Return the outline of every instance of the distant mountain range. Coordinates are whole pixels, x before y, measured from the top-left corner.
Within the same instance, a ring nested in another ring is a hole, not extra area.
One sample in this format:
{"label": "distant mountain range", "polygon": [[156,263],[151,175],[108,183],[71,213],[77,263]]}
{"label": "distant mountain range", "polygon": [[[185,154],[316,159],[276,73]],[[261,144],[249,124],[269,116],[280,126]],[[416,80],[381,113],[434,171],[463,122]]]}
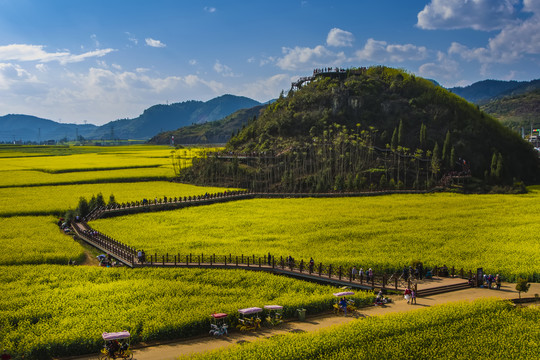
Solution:
{"label": "distant mountain range", "polygon": [[146,109],[139,117],[132,119],[124,119],[113,121],[101,126],[87,124],[83,125],[59,123],[53,121],[32,116],[11,114],[0,117],[0,142],[29,141],[33,142],[64,139],[73,140],[79,135],[87,139],[137,139],[146,140],[161,132],[173,130],[194,124],[202,124],[224,118],[240,109],[248,109],[262,104],[246,97],[230,95],[224,95],[205,102],[199,101],[189,101],[167,105],[156,105]]}
{"label": "distant mountain range", "polygon": [[471,102],[481,105],[493,100],[506,96],[518,95],[538,89],[540,89],[540,79],[529,81],[512,81],[488,80],[480,81],[465,87],[459,87],[449,88],[448,90],[458,95]]}

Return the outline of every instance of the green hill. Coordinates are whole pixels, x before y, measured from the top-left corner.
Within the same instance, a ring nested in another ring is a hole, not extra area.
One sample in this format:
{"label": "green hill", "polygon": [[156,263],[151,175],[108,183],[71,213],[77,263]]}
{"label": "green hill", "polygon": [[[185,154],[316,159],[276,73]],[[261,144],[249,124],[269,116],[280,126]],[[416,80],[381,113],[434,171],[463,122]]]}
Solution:
{"label": "green hill", "polygon": [[113,133],[115,138],[130,139],[148,139],[161,132],[168,131],[191,125],[214,121],[222,118],[240,109],[250,108],[261,104],[257,101],[244,97],[229,95],[224,95],[205,102],[199,101],[189,101],[167,105],[156,105],[146,109],[139,117],[132,119],[123,119],[110,122],[96,129],[91,135],[92,138],[109,138]]}
{"label": "green hill", "polygon": [[[217,157],[206,161],[215,172],[211,179],[216,179],[223,175],[227,182],[253,187],[261,180],[261,172],[269,171],[266,187],[270,181],[276,186],[290,185],[289,190],[317,190],[346,188],[367,182],[369,186],[385,187],[390,180],[404,187],[422,188],[432,186],[450,173],[465,172],[478,179],[495,184],[511,184],[515,178],[531,183],[539,180],[539,159],[533,148],[516,134],[472,104],[429,81],[396,69],[378,66],[331,73],[317,73],[298,89],[280,98],[265,109],[261,115],[232,138],[227,145],[227,151],[274,154],[271,159],[259,158],[257,165],[238,159],[227,165],[225,159]],[[203,182],[205,178],[200,171],[206,164],[202,161],[181,176]],[[223,163],[221,168],[216,164],[218,160]],[[236,182],[243,177],[244,182]]]}
{"label": "green hill", "polygon": [[529,133],[531,125],[535,128],[540,127],[540,88],[523,94],[508,96],[493,100],[481,106],[481,109],[500,120],[504,125],[515,131],[520,133],[522,127]]}
{"label": "green hill", "polygon": [[172,135],[176,144],[224,144],[231,138],[232,134],[236,132],[248,123],[253,118],[259,116],[260,112],[267,105],[259,105],[248,109],[241,109],[226,117],[220,120],[191,125],[180,128],[176,130],[164,132],[160,133],[148,141],[152,144],[170,144]]}

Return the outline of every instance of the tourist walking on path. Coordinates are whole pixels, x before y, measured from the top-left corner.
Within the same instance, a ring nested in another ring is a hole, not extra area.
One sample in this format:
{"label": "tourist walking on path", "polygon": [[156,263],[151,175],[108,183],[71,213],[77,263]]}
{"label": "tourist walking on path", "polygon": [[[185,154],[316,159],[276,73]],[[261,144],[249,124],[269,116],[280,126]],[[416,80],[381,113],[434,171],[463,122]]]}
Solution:
{"label": "tourist walking on path", "polygon": [[404,291],[404,297],[406,301],[407,299],[407,304],[410,304],[411,298],[411,290],[412,289],[408,288]]}

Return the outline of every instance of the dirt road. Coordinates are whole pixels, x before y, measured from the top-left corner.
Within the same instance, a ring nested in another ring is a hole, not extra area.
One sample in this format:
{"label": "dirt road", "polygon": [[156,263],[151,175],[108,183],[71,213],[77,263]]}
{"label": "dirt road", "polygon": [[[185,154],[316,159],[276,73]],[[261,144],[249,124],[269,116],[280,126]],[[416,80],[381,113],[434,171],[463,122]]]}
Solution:
{"label": "dirt road", "polygon": [[[240,342],[251,341],[289,332],[301,332],[316,331],[323,328],[352,321],[360,321],[352,317],[346,317],[329,314],[322,314],[313,316],[308,315],[305,322],[291,321],[281,325],[277,328],[268,329],[264,328],[255,332],[246,333],[234,332],[226,337],[217,338],[205,336],[164,344],[142,345],[134,349],[134,360],[171,360],[186,354],[202,352],[233,345]],[[495,297],[503,299],[511,299],[518,298],[518,293],[515,289],[515,284],[509,283],[503,283],[501,290],[493,290],[478,288],[466,289],[417,299],[417,305],[408,305],[402,297],[396,296],[392,297],[393,303],[383,307],[377,306],[368,307],[360,309],[361,316],[378,316],[395,312],[412,311],[431,306],[448,302],[466,300],[470,301],[481,298]],[[533,283],[527,295],[540,294],[540,283]],[[97,354],[90,356],[84,356],[71,359],[89,360],[97,358]]]}

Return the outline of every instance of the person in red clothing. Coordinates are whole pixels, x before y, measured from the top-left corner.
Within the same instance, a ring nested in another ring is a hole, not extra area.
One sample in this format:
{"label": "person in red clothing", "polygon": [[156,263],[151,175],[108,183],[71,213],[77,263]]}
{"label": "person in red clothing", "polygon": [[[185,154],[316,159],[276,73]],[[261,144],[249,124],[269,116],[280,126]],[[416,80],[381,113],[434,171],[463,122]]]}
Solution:
{"label": "person in red clothing", "polygon": [[6,349],[4,349],[2,354],[1,356],[1,360],[11,360],[12,358],[10,354],[8,353]]}
{"label": "person in red clothing", "polygon": [[412,289],[408,288],[404,291],[404,297],[406,301],[407,299],[407,304],[409,304],[411,300],[411,290]]}

